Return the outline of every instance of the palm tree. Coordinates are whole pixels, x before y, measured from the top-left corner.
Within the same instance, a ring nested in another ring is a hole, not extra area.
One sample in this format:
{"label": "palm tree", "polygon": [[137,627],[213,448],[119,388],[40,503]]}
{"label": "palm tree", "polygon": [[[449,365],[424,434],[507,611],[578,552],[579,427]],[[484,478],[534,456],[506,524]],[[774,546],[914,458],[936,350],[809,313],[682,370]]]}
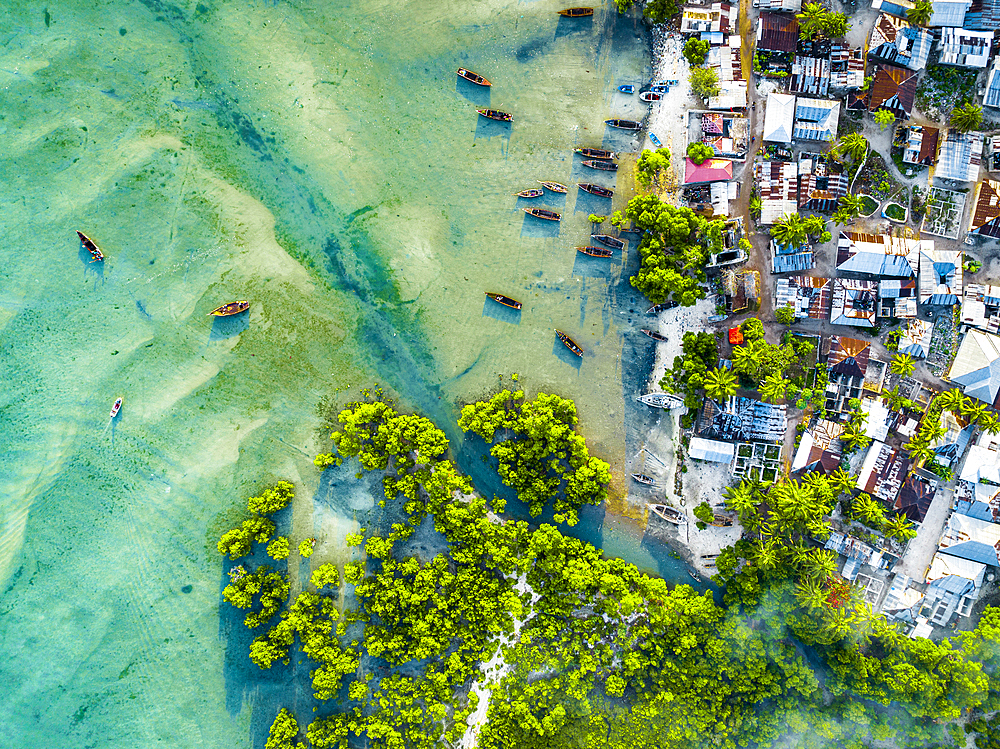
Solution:
{"label": "palm tree", "polygon": [[781,561],[781,545],[777,540],[772,538],[766,541],[759,539],[753,548],[753,560],[757,567],[766,572],[776,568]]}
{"label": "palm tree", "polygon": [[829,475],[829,479],[831,487],[837,495],[842,494],[850,494],[856,483],[856,478],[839,466],[838,469]]}
{"label": "palm tree", "polygon": [[994,412],[986,412],[979,420],[979,425],[983,430],[992,435],[1000,433],[1000,419]]}
{"label": "palm tree", "polygon": [[977,129],[981,126],[983,119],[983,113],[982,108],[973,102],[966,102],[963,106],[955,108],[952,112],[950,122],[953,127],[962,132],[966,132]]}
{"label": "palm tree", "polygon": [[833,217],[836,222],[842,224],[861,215],[863,204],[863,197],[849,193],[839,198],[837,209]]}
{"label": "palm tree", "polygon": [[913,373],[915,366],[912,356],[904,353],[900,353],[893,357],[890,363],[890,371],[901,376],[907,376]]}
{"label": "palm tree", "polygon": [[704,389],[709,396],[717,400],[727,400],[730,396],[734,395],[737,389],[737,379],[735,375],[727,369],[716,368],[710,371],[705,375],[704,382]]}
{"label": "palm tree", "polygon": [[795,594],[800,604],[810,609],[819,609],[826,606],[828,598],[825,581],[812,578],[808,578],[798,583]]}
{"label": "palm tree", "polygon": [[810,39],[821,33],[825,26],[824,20],[827,12],[822,5],[813,2],[802,5],[802,12],[795,15],[799,22],[800,32],[801,39]]}
{"label": "palm tree", "polygon": [[759,391],[763,399],[767,402],[774,404],[783,399],[787,390],[788,381],[776,374],[772,374],[767,376],[760,386]]}
{"label": "palm tree", "polygon": [[918,437],[910,440],[904,447],[908,450],[911,462],[915,465],[919,465],[929,460],[933,460],[936,455],[926,442]]}
{"label": "palm tree", "polygon": [[906,15],[908,21],[915,26],[927,26],[933,14],[933,3],[929,0],[916,0],[914,7],[907,10]]}
{"label": "palm tree", "polygon": [[804,243],[807,237],[806,225],[801,216],[796,213],[791,213],[786,215],[772,226],[770,232],[775,241],[780,245],[798,246]]}
{"label": "palm tree", "polygon": [[880,128],[880,130],[884,130],[896,120],[896,115],[890,110],[886,108],[883,108],[876,111],[873,116],[874,121]]}
{"label": "palm tree", "polygon": [[902,514],[897,514],[885,523],[883,530],[887,536],[903,541],[907,540],[916,536],[916,531],[908,518]]}
{"label": "palm tree", "polygon": [[820,217],[811,214],[811,215],[803,220],[803,226],[808,236],[818,236],[825,232],[827,227],[825,220]]}
{"label": "palm tree", "polygon": [[869,147],[867,139],[860,133],[854,132],[847,135],[839,142],[835,148],[837,153],[849,156],[853,161],[857,162],[864,158]]}
{"label": "palm tree", "polygon": [[882,527],[886,521],[884,509],[878,502],[874,500],[866,493],[860,493],[853,501],[851,507],[851,513],[854,518],[861,521],[867,525],[877,529]]}
{"label": "palm tree", "polygon": [[987,405],[978,399],[966,398],[963,403],[962,412],[968,419],[969,423],[975,423],[986,413],[988,409]]}
{"label": "palm tree", "polygon": [[823,501],[828,502],[833,499],[834,495],[828,477],[817,471],[813,471],[805,476],[803,482],[812,492],[815,497]]}
{"label": "palm tree", "polygon": [[820,549],[812,549],[805,573],[810,577],[825,581],[836,573],[837,569],[837,556],[831,551]]}
{"label": "palm tree", "polygon": [[871,438],[866,435],[862,426],[852,421],[845,428],[839,437],[844,441],[852,448],[861,447],[865,447],[871,442]]}
{"label": "palm tree", "polygon": [[891,390],[882,394],[890,410],[896,411],[901,410],[904,400],[899,391],[898,385]]}
{"label": "palm tree", "polygon": [[759,372],[760,368],[759,354],[751,348],[747,346],[739,346],[733,350],[732,358],[734,370],[738,372],[753,375]]}
{"label": "palm tree", "polygon": [[955,388],[950,390],[945,391],[938,395],[934,401],[944,409],[955,413],[961,412],[965,397],[960,389]]}
{"label": "palm tree", "polygon": [[939,420],[933,422],[929,417],[921,421],[918,433],[920,439],[928,444],[932,443],[936,440],[945,435],[947,431],[941,424]]}
{"label": "palm tree", "polygon": [[737,512],[742,524],[744,516],[756,513],[757,509],[758,499],[752,485],[747,481],[742,481],[738,487],[727,487],[723,493],[727,507]]}

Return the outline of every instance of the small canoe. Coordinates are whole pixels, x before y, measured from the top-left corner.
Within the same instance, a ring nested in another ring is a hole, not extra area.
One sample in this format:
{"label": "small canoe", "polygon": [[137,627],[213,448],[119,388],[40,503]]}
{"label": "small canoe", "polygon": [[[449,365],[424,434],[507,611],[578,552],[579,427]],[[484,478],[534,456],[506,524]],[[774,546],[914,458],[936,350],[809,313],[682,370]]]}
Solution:
{"label": "small canoe", "polygon": [[111,418],[114,418],[118,414],[123,402],[123,398],[119,397],[114,403],[110,411]]}
{"label": "small canoe", "polygon": [[626,243],[619,239],[613,236],[604,234],[596,234],[591,237],[600,243],[617,250],[624,250],[626,247]]}
{"label": "small canoe", "polygon": [[605,124],[611,127],[620,129],[637,131],[642,129],[642,124],[639,122],[628,120],[616,118],[605,120]]}
{"label": "small canoe", "polygon": [[721,313],[716,315],[712,315],[707,318],[707,322],[711,323],[715,323],[723,321],[729,316]]}
{"label": "small canoe", "polygon": [[95,243],[91,239],[78,230],[76,232],[83,246],[90,254],[92,258],[90,262],[98,262],[104,260],[104,255]]}
{"label": "small canoe", "polygon": [[654,84],[650,86],[650,91],[653,92],[663,94],[669,92],[669,86],[665,84]]}
{"label": "small canoe", "polygon": [[641,101],[649,103],[659,101],[663,98],[662,94],[652,91],[647,91],[639,94],[639,98]]}
{"label": "small canoe", "polygon": [[555,332],[560,341],[571,351],[576,355],[580,357],[584,355],[583,349],[570,338],[570,337],[560,330],[556,329]]}
{"label": "small canoe", "polygon": [[521,191],[515,194],[519,197],[524,198],[534,198],[541,197],[544,193],[543,189],[535,188],[530,188]]}
{"label": "small canoe", "polygon": [[590,7],[577,7],[573,8],[570,8],[558,11],[559,15],[566,17],[576,18],[592,16],[594,13],[594,9]]}
{"label": "small canoe", "polygon": [[636,91],[634,85],[621,85],[617,87],[619,91],[626,94],[632,94]]}
{"label": "small canoe", "polygon": [[461,77],[475,84],[488,87],[492,86],[492,83],[484,77],[464,68],[459,68],[457,74]]}
{"label": "small canoe", "polygon": [[485,292],[486,296],[498,303],[516,310],[520,310],[522,307],[522,303],[504,295],[496,293]]}
{"label": "small canoe", "polygon": [[688,523],[685,515],[679,510],[668,505],[660,504],[649,504],[648,507],[651,512],[661,518],[677,525],[682,525]]}
{"label": "small canoe", "polygon": [[669,79],[664,82],[665,85],[670,86],[674,86],[679,85],[679,80],[677,79]]}
{"label": "small canoe", "polygon": [[639,402],[652,407],[671,410],[684,406],[684,398],[674,394],[661,392],[659,393],[651,393],[642,395],[637,398]]}
{"label": "small canoe", "polygon": [[614,196],[614,190],[603,186],[590,183],[578,183],[578,187],[582,190],[586,192],[599,197],[610,198]]}
{"label": "small canoe", "polygon": [[490,109],[477,109],[478,114],[492,120],[503,122],[512,122],[512,114],[498,110]]}
{"label": "small canoe", "polygon": [[593,169],[607,171],[617,171],[618,167],[617,163],[611,161],[597,160],[584,160],[582,163],[583,166]]}
{"label": "small canoe", "polygon": [[560,221],[562,216],[558,213],[550,210],[538,208],[522,208],[523,211],[536,218],[555,221]]}
{"label": "small canoe", "polygon": [[654,485],[654,479],[647,475],[638,473],[631,474],[632,479],[639,483],[646,485]]}
{"label": "small canoe", "polygon": [[208,313],[211,316],[217,316],[222,317],[235,315],[248,310],[250,306],[250,302],[245,300],[241,300],[225,304]]}
{"label": "small canoe", "polygon": [[658,137],[654,133],[650,132],[649,137],[650,141],[658,148],[662,147],[662,143]]}
{"label": "small canoe", "polygon": [[574,153],[578,154],[586,158],[599,159],[616,159],[616,153],[611,151],[595,148],[584,147],[574,149]]}
{"label": "small canoe", "polygon": [[659,333],[659,332],[647,329],[641,329],[641,332],[645,334],[653,339],[657,341],[664,342],[668,342],[669,340],[667,337]]}
{"label": "small canoe", "polygon": [[548,189],[553,192],[560,193],[564,194],[568,192],[568,187],[560,183],[551,181],[538,181],[543,187]]}
{"label": "small canoe", "polygon": [[612,250],[593,246],[588,246],[584,247],[576,247],[577,251],[585,255],[597,258],[609,258],[613,257],[614,253]]}
{"label": "small canoe", "polygon": [[660,312],[672,309],[678,306],[678,302],[671,300],[670,301],[652,306],[646,312],[646,314],[659,314]]}

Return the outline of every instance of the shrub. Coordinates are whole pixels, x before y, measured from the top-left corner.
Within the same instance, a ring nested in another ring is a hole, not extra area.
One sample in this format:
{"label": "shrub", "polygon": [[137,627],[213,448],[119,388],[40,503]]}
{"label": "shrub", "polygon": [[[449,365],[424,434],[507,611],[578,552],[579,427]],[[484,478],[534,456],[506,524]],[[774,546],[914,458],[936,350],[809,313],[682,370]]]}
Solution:
{"label": "shrub", "polygon": [[688,145],[686,153],[688,157],[696,164],[701,164],[709,158],[713,157],[715,153],[713,148],[707,144],[700,142],[693,142]]}
{"label": "shrub", "polygon": [[710,48],[710,43],[693,37],[688,39],[683,48],[683,55],[688,61],[692,65],[698,66],[703,64]]}
{"label": "shrub", "polygon": [[778,322],[785,325],[792,325],[795,321],[795,314],[792,306],[784,305],[775,311],[775,317]]}

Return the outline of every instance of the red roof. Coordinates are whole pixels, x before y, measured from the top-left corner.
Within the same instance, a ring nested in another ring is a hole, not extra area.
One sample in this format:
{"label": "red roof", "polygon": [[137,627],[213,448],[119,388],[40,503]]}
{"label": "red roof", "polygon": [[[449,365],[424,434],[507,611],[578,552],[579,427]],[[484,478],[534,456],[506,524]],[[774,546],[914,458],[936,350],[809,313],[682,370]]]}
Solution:
{"label": "red roof", "polygon": [[738,326],[729,329],[728,333],[729,343],[733,345],[744,344],[744,337],[740,328]]}
{"label": "red roof", "polygon": [[721,159],[708,159],[699,165],[689,158],[685,158],[685,177],[684,184],[690,184],[720,181],[728,181],[732,179],[733,167],[732,161]]}

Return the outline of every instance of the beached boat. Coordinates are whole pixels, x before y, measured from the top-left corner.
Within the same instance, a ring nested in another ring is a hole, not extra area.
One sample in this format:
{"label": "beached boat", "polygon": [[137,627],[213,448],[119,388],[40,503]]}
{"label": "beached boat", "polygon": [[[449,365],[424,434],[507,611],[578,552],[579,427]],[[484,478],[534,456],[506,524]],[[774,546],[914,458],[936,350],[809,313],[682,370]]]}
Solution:
{"label": "beached boat", "polygon": [[649,103],[659,101],[663,98],[662,94],[657,92],[651,91],[647,91],[639,93],[639,98],[641,101]]}
{"label": "beached boat", "polygon": [[560,221],[562,216],[558,213],[550,210],[538,208],[522,208],[523,211],[536,218],[555,221]]}
{"label": "beached boat", "polygon": [[553,192],[564,194],[568,192],[568,187],[560,183],[552,181],[538,181],[543,187]]}
{"label": "beached boat", "polygon": [[605,120],[605,124],[611,127],[621,129],[637,131],[642,129],[642,123],[634,121],[615,118],[611,119]]}
{"label": "beached boat", "polygon": [[582,165],[588,168],[605,171],[617,171],[618,167],[617,163],[611,161],[599,160],[583,160]]}
{"label": "beached boat", "polygon": [[574,8],[570,8],[558,11],[558,14],[565,17],[577,18],[591,16],[595,13],[593,7],[576,7]]}
{"label": "beached boat", "polygon": [[649,308],[646,312],[646,314],[658,314],[663,311],[675,308],[678,306],[678,301],[670,300],[667,302],[655,305]]}
{"label": "beached boat", "polygon": [[664,342],[668,342],[669,340],[667,337],[656,331],[648,329],[641,329],[641,332],[645,334],[651,338],[657,341]]}
{"label": "beached boat", "polygon": [[626,246],[625,242],[613,236],[604,234],[595,234],[591,237],[600,243],[617,250],[625,250]]}
{"label": "beached boat", "polygon": [[114,403],[110,411],[111,418],[114,418],[118,414],[123,402],[123,398],[119,397]]}
{"label": "beached boat", "polygon": [[707,322],[711,323],[715,323],[725,321],[728,315],[720,315],[712,315],[707,318]]}
{"label": "beached boat", "polygon": [[639,483],[646,485],[654,485],[654,479],[647,475],[639,473],[632,473],[631,475],[632,479]]}
{"label": "beached boat", "polygon": [[621,85],[617,87],[619,91],[626,94],[634,94],[635,90],[635,85]]}
{"label": "beached boat", "polygon": [[662,147],[662,143],[658,137],[654,133],[650,132],[648,136],[651,142],[658,148]]}
{"label": "beached boat", "polygon": [[733,526],[735,519],[733,516],[728,515],[717,512],[713,512],[713,520],[710,524],[716,527],[729,527]]}
{"label": "beached boat", "polygon": [[689,575],[695,580],[701,582],[702,580],[701,576],[694,572],[689,570]]}
{"label": "beached boat", "polygon": [[485,108],[483,109],[477,109],[477,111],[480,115],[492,120],[503,122],[512,122],[512,114],[497,110]]}
{"label": "beached boat", "polygon": [[555,332],[558,338],[571,352],[580,357],[584,355],[583,349],[565,333],[555,328]]}
{"label": "beached boat", "polygon": [[578,187],[582,190],[593,195],[600,197],[611,198],[614,194],[614,190],[603,186],[590,183],[578,183]]}
{"label": "beached boat", "polygon": [[642,395],[637,398],[639,402],[649,406],[671,410],[684,406],[684,399],[677,395],[669,393],[650,393]]}
{"label": "beached boat", "polygon": [[521,191],[515,194],[519,197],[528,199],[533,198],[541,197],[544,193],[543,189],[537,188],[530,188]]}
{"label": "beached boat", "polygon": [[522,307],[522,303],[504,295],[496,293],[485,292],[486,296],[498,303],[516,310],[520,310]]}
{"label": "beached boat", "polygon": [[683,525],[687,523],[687,518],[682,512],[675,508],[665,504],[649,504],[648,507],[651,513],[662,519],[677,525]]}
{"label": "beached boat", "polygon": [[586,147],[582,147],[574,149],[574,153],[578,154],[586,158],[601,159],[615,159],[618,155],[614,152],[602,149]]}
{"label": "beached boat", "polygon": [[245,300],[241,300],[225,304],[208,313],[209,315],[222,317],[235,315],[248,310],[250,306],[250,302]]}
{"label": "beached boat", "polygon": [[591,246],[582,247],[578,246],[577,251],[586,255],[597,258],[610,258],[614,256],[614,252],[609,249]]}
{"label": "beached boat", "polygon": [[665,84],[655,84],[650,86],[650,90],[651,92],[663,94],[669,92],[669,86]]}
{"label": "beached boat", "polygon": [[492,86],[492,83],[484,77],[472,71],[460,67],[456,73],[461,77],[475,84],[488,87]]}
{"label": "beached boat", "polygon": [[83,246],[90,254],[92,258],[90,262],[98,262],[104,260],[104,255],[95,243],[91,239],[78,230],[76,232]]}

